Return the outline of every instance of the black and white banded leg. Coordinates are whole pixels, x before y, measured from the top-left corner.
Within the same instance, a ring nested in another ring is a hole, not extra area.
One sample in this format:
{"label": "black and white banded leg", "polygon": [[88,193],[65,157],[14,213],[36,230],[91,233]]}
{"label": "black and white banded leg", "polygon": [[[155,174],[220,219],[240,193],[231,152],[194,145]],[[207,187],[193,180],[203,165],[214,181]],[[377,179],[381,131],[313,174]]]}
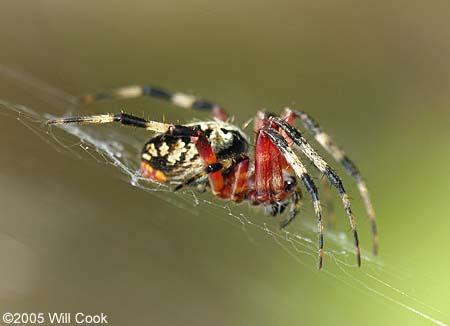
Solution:
{"label": "black and white banded leg", "polygon": [[336,161],[341,163],[346,171],[355,181],[364,203],[369,220],[371,224],[371,228],[373,240],[373,253],[376,255],[378,251],[378,235],[375,217],[375,212],[371,201],[369,195],[368,189],[360,173],[355,165],[348,157],[342,149],[336,145],[328,134],[324,132],[317,122],[310,117],[307,113],[300,111],[295,111],[288,108],[285,112],[290,112],[299,118],[304,127],[315,137],[316,141],[328,151]]}
{"label": "black and white banded leg", "polygon": [[149,121],[143,118],[142,118],[124,113],[118,114],[107,114],[64,118],[54,119],[47,121],[47,124],[53,125],[54,124],[66,124],[70,123],[93,124],[99,124],[120,123],[124,125],[135,127],[142,128],[160,133],[164,133],[175,127],[174,125],[159,122],[155,121]]}
{"label": "black and white banded leg", "polygon": [[87,116],[77,117],[72,117],[48,120],[46,124],[52,125],[73,123],[90,124],[100,124],[119,123],[128,126],[146,129],[146,130],[158,133],[165,133],[169,132],[172,136],[197,136],[198,134],[195,126],[187,126],[164,123],[150,120],[124,113],[118,114],[107,114]]}
{"label": "black and white banded leg", "polygon": [[133,85],[131,86],[127,86],[115,89],[109,92],[102,92],[85,95],[80,98],[81,103],[91,103],[95,101],[117,99],[136,98],[146,96],[168,101],[177,106],[182,108],[209,111],[218,119],[222,121],[228,121],[228,115],[222,107],[209,101],[204,100],[192,95],[179,92],[170,92],[161,88],[147,85]]}
{"label": "black and white banded leg", "polygon": [[360,248],[355,219],[351,207],[350,201],[341,180],[337,174],[321,157],[308,143],[306,140],[297,129],[282,119],[275,117],[270,117],[269,120],[286,133],[286,134],[302,151],[318,170],[326,176],[333,187],[337,190],[347,214],[354,238],[354,242],[358,266],[361,266]]}
{"label": "black and white banded leg", "polygon": [[268,127],[264,127],[261,131],[268,136],[274,145],[276,145],[296,174],[302,181],[306,189],[311,195],[318,225],[319,243],[319,249],[318,268],[322,268],[323,256],[323,232],[322,211],[317,189],[312,179],[308,173],[305,167],[298,157],[293,151],[284,137],[277,131]]}

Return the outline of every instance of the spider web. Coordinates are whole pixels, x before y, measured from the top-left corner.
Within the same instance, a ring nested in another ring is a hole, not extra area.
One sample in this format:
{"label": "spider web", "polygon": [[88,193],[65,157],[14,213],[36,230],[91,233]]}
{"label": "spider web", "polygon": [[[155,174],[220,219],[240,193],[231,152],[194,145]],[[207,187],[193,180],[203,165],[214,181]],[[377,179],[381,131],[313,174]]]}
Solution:
{"label": "spider web", "polygon": [[[151,181],[140,176],[138,154],[141,149],[142,142],[136,139],[136,134],[124,132],[122,128],[99,128],[70,124],[50,127],[44,123],[49,119],[66,115],[76,115],[76,98],[56,88],[30,76],[13,69],[0,65],[0,76],[13,82],[25,92],[34,95],[39,94],[39,100],[44,102],[49,107],[59,110],[58,115],[47,113],[41,113],[31,108],[0,99],[0,116],[16,119],[24,127],[59,153],[79,159],[93,160],[97,163],[115,167],[118,171],[117,175],[127,183],[193,214],[198,214],[204,210],[241,229],[250,241],[254,241],[254,235],[259,234],[276,243],[280,249],[288,253],[296,263],[300,264],[303,268],[314,272],[317,255],[316,226],[311,219],[303,219],[297,229],[291,227],[287,230],[279,231],[277,223],[254,215],[255,210],[244,205],[239,206],[208,196],[199,195],[196,191],[188,188],[174,194],[170,185]],[[374,259],[372,255],[363,250],[362,255],[364,267],[360,271],[356,266],[353,251],[353,244],[349,233],[325,230],[327,245],[324,254],[324,267],[320,273],[354,290],[393,304],[436,325],[449,325],[441,320],[449,318],[447,314],[411,295],[414,289],[403,289],[393,285],[402,283],[412,277],[405,272],[393,267],[393,263]]]}

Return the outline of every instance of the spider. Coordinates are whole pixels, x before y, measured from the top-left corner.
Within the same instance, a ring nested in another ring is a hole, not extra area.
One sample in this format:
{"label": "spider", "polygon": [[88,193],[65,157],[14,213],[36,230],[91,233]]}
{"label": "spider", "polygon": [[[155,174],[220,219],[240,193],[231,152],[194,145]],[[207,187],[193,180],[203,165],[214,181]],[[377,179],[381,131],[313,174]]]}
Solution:
{"label": "spider", "polygon": [[318,268],[322,268],[323,256],[323,231],[322,212],[317,189],[304,164],[294,150],[299,149],[328,180],[340,197],[350,224],[353,235],[357,265],[361,266],[361,255],[356,225],[349,198],[338,175],[307,141],[294,125],[297,119],[314,136],[315,140],[329,152],[334,159],[340,162],[356,183],[366,208],[368,217],[371,223],[373,243],[373,253],[377,254],[378,240],[374,212],[365,183],[356,167],[346,155],[307,113],[288,108],[279,117],[259,110],[254,118],[255,146],[253,162],[251,162],[248,138],[240,128],[231,123],[227,113],[221,106],[185,93],[172,93],[166,90],[151,86],[127,86],[112,91],[83,96],[80,101],[84,103],[89,103],[100,100],[127,98],[146,96],[162,99],[182,108],[210,111],[215,119],[209,121],[180,124],[171,124],[148,120],[125,113],[63,118],[50,120],[48,124],[82,123],[95,124],[120,123],[124,125],[142,128],[157,133],[144,145],[141,155],[141,172],[142,176],[158,182],[170,182],[176,184],[175,191],[183,187],[196,185],[205,189],[209,188],[215,196],[238,203],[246,200],[252,205],[263,205],[267,213],[273,216],[280,214],[289,206],[287,217],[280,223],[280,228],[285,228],[297,215],[302,197],[299,179],[311,197],[318,225]]}

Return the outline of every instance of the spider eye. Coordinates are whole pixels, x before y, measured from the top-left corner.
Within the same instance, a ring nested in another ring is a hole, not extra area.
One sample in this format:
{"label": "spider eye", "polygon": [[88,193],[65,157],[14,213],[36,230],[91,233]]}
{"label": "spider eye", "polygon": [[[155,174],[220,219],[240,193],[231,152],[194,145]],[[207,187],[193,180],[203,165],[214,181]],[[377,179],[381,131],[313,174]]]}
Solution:
{"label": "spider eye", "polygon": [[291,192],[293,190],[297,183],[295,178],[290,178],[292,179],[285,180],[284,185],[286,193],[287,192]]}

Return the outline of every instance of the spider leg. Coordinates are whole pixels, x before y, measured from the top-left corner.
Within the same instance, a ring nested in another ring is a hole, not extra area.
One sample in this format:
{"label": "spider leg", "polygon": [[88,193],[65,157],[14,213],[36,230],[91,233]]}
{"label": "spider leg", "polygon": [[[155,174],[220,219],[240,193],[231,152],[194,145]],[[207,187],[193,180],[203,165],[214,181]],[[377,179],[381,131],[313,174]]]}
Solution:
{"label": "spider leg", "polygon": [[216,163],[208,165],[205,169],[205,172],[209,175],[212,173],[220,173],[225,179],[223,188],[215,194],[221,198],[226,199],[230,199],[236,202],[242,201],[245,197],[245,192],[247,185],[247,176],[249,168],[249,158],[247,154],[241,153],[232,158],[226,159]]}
{"label": "spider leg", "polygon": [[[323,226],[320,203],[317,189],[312,179],[309,175],[305,167],[298,157],[293,151],[284,137],[275,130],[265,127],[260,131],[270,139],[272,143],[276,146],[283,155],[288,163],[297,175],[302,181],[312,198],[315,212],[317,218],[319,237],[319,253],[318,268],[322,268],[323,254]],[[359,253],[359,249],[357,252],[358,262],[360,262]]]}
{"label": "spider leg", "polygon": [[164,133],[171,130],[177,127],[174,125],[168,124],[155,121],[149,121],[145,119],[124,113],[118,114],[108,114],[66,118],[54,119],[47,121],[47,124],[64,124],[73,123],[96,124],[119,123],[125,125],[141,128],[160,133]]}
{"label": "spider leg", "polygon": [[[175,187],[173,191],[177,191],[184,187],[188,186],[206,175],[217,172],[223,172],[226,174],[226,170],[232,171],[237,166],[241,167],[241,163],[247,161],[247,170],[248,168],[248,163],[249,159],[248,155],[244,154],[238,154],[240,155],[207,165],[202,171],[191,177]],[[237,182],[236,189],[233,190],[232,193],[239,193],[243,185],[242,179],[244,180],[244,186],[246,174],[242,177],[242,171],[236,170],[235,176],[240,177],[239,181]],[[244,167],[246,165],[242,165]]]}
{"label": "spider leg", "polygon": [[293,119],[294,117],[298,117],[306,129],[315,137],[316,141],[330,153],[336,161],[340,162],[346,171],[355,181],[364,203],[369,220],[371,224],[371,229],[373,240],[373,253],[376,255],[378,251],[378,236],[375,218],[375,212],[369,196],[368,189],[360,173],[355,165],[347,156],[344,151],[335,144],[329,135],[324,132],[317,123],[317,122],[304,112],[292,110],[288,108],[285,112],[284,116]]}
{"label": "spider leg", "polygon": [[265,122],[269,116],[266,112],[260,111],[258,111],[254,119],[254,132],[256,133],[260,132],[258,131],[263,128],[265,124]]}
{"label": "spider leg", "polygon": [[320,171],[325,175],[338,192],[340,196],[349,220],[353,235],[357,258],[358,266],[361,264],[359,242],[356,225],[349,198],[339,177],[336,173],[306,141],[298,130],[282,119],[275,117],[270,117],[269,120],[284,131],[295,144],[299,146],[302,151],[315,166]]}
{"label": "spider leg", "polygon": [[240,154],[243,159],[240,163],[237,163],[236,169],[234,173],[234,181],[231,186],[230,193],[230,198],[236,202],[239,202],[243,200],[245,196],[245,192],[247,187],[247,177],[249,169],[250,160],[247,154]]}
{"label": "spider leg", "polygon": [[222,121],[228,121],[228,115],[225,110],[218,105],[213,103],[188,94],[178,92],[172,93],[166,90],[157,87],[146,85],[133,85],[131,86],[127,86],[115,89],[109,92],[100,92],[100,93],[84,95],[79,99],[83,103],[91,103],[95,101],[115,99],[134,98],[145,96],[161,99],[170,102],[179,107],[189,109],[204,110],[211,111],[216,118]]}
{"label": "spider leg", "polygon": [[280,229],[283,229],[289,225],[292,220],[296,217],[300,208],[301,204],[302,195],[300,187],[296,187],[295,191],[293,192],[289,214],[285,220],[280,223]]}
{"label": "spider leg", "polygon": [[57,124],[80,123],[85,124],[97,124],[120,123],[124,125],[129,126],[146,129],[146,130],[158,133],[169,133],[173,136],[188,136],[197,139],[199,138],[199,132],[200,132],[196,126],[188,127],[181,125],[177,125],[148,120],[135,116],[124,113],[118,114],[109,114],[75,117],[63,118],[48,120],[46,123],[50,125]]}
{"label": "spider leg", "polygon": [[[259,130],[257,133],[255,144],[254,180],[254,191],[250,197],[250,200],[253,204],[268,203],[274,204],[283,199],[286,195],[283,173],[283,169],[287,168],[288,164],[276,145],[263,133]],[[275,211],[272,215],[276,215]]]}

